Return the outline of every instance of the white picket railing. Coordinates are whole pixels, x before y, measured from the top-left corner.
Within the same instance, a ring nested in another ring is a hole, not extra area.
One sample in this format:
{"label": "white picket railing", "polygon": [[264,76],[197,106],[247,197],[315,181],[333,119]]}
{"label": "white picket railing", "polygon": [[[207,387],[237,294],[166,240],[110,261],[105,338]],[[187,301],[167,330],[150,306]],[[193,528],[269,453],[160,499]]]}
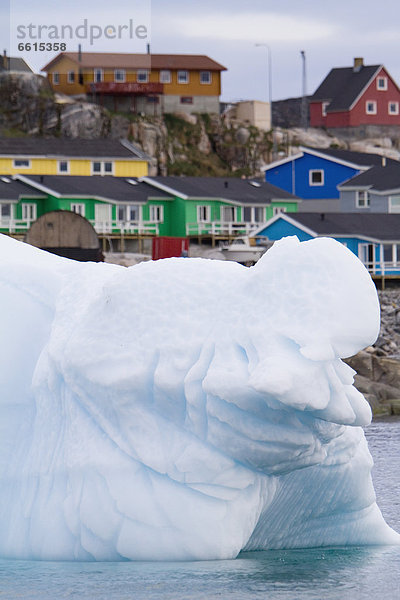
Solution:
{"label": "white picket railing", "polygon": [[[130,222],[113,220],[114,221],[101,221],[89,220],[98,234],[112,234],[112,233],[124,235],[140,235],[142,234],[159,236],[159,224],[156,223],[129,221]],[[0,222],[0,231],[6,232],[11,234],[27,232],[35,220],[11,219],[2,219]]]}
{"label": "white picket railing", "polygon": [[251,232],[260,227],[261,223],[239,222],[226,222],[217,221],[213,222],[186,223],[186,236],[207,235],[227,235],[231,236],[238,235],[247,235]]}

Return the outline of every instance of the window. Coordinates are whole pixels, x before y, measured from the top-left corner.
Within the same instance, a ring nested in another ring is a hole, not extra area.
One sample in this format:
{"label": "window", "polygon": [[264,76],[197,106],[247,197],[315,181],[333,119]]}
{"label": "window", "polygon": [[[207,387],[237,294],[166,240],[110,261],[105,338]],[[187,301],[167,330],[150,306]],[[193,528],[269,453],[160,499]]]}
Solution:
{"label": "window", "polygon": [[113,163],[110,161],[93,161],[92,164],[92,174],[95,175],[101,175],[110,174],[110,176],[113,172]]}
{"label": "window", "polygon": [[158,104],[159,102],[159,97],[157,96],[147,96],[146,99],[147,103]]}
{"label": "window", "polygon": [[197,222],[199,223],[210,222],[211,220],[211,207],[206,205],[198,205],[197,208]]}
{"label": "window", "polygon": [[200,74],[200,83],[203,84],[211,84],[212,82],[212,75],[210,71],[201,71]]}
{"label": "window", "polygon": [[265,214],[264,207],[249,207],[245,206],[243,210],[243,215],[244,219],[243,220],[248,223],[261,223],[265,221]]}
{"label": "window", "polygon": [[30,168],[31,166],[30,160],[26,159],[14,159],[13,162],[13,167],[16,168]]}
{"label": "window", "polygon": [[147,83],[149,79],[149,74],[148,70],[138,70],[137,73],[137,82],[143,83]]}
{"label": "window", "polygon": [[375,259],[375,248],[374,244],[362,243],[359,246],[359,258],[368,269],[373,269],[375,262],[374,257]]}
{"label": "window", "polygon": [[171,83],[171,71],[169,70],[161,70],[160,73],[160,83]]}
{"label": "window", "polygon": [[136,205],[117,205],[117,220],[126,222],[130,221],[131,222],[133,221],[138,222],[140,219],[140,207]]}
{"label": "window", "polygon": [[193,97],[189,97],[185,96],[180,98],[180,103],[185,104],[193,104]]}
{"label": "window", "polygon": [[36,204],[28,203],[24,203],[21,205],[22,209],[22,219],[26,221],[32,221],[36,220],[37,209]]}
{"label": "window", "polygon": [[399,103],[396,101],[392,101],[388,103],[388,113],[391,115],[398,115],[399,113]]}
{"label": "window", "polygon": [[400,196],[393,196],[389,198],[389,212],[392,213],[400,213]]}
{"label": "window", "polygon": [[114,81],[117,82],[125,82],[126,78],[126,73],[124,69],[115,69],[114,72]]}
{"label": "window", "polygon": [[178,73],[178,83],[182,84],[186,84],[189,83],[189,72],[186,70],[179,70]]}
{"label": "window", "polygon": [[387,77],[378,77],[377,80],[377,89],[381,91],[383,91],[387,90]]}
{"label": "window", "polygon": [[59,73],[57,72],[53,72],[52,76],[52,80],[54,85],[58,85],[60,82],[59,77]]}
{"label": "window", "polygon": [[155,222],[155,223],[164,221],[163,220],[163,206],[159,205],[151,205],[149,208],[149,219],[151,222]]}
{"label": "window", "polygon": [[85,215],[85,204],[81,203],[71,203],[70,208],[71,211],[76,213],[84,217]]}
{"label": "window", "polygon": [[326,116],[327,114],[327,109],[330,103],[331,102],[322,102],[322,116]]}
{"label": "window", "polygon": [[285,213],[286,211],[286,207],[279,206],[275,206],[274,208],[273,206],[273,216],[277,215],[281,213]]}
{"label": "window", "polygon": [[222,213],[221,217],[223,222],[228,223],[232,222],[236,222],[236,208],[232,206],[223,206],[222,208],[221,206]]}
{"label": "window", "polygon": [[67,82],[71,84],[73,84],[75,81],[75,72],[73,71],[68,71],[67,76]]}
{"label": "window", "polygon": [[8,221],[11,217],[11,204],[9,203],[1,203],[0,206],[0,221]]}
{"label": "window", "polygon": [[94,82],[102,82],[103,80],[103,69],[99,68],[95,68],[94,71]]}
{"label": "window", "polygon": [[377,105],[376,101],[373,101],[369,100],[371,101],[366,101],[366,114],[376,114],[377,112]]}
{"label": "window", "polygon": [[58,161],[58,173],[61,174],[69,173],[69,162],[67,161]]}
{"label": "window", "polygon": [[356,207],[359,208],[365,208],[370,206],[370,199],[368,191],[364,190],[360,191],[356,191]]}
{"label": "window", "polygon": [[309,170],[309,185],[312,186],[323,186],[324,184],[324,171],[319,169],[320,170]]}

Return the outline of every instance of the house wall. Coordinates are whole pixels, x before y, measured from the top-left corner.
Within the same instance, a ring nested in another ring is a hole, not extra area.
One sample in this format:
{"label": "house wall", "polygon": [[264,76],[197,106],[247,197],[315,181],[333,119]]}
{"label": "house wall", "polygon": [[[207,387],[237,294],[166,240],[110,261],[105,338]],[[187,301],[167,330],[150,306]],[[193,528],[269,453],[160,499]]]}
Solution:
{"label": "house wall", "polygon": [[[82,68],[82,72],[84,85],[79,85],[79,65],[67,57],[62,56],[48,69],[47,74],[49,82],[54,91],[70,95],[74,95],[86,93],[86,85],[94,82],[94,68]],[[221,75],[219,71],[211,71],[211,84],[204,84],[200,82],[200,70],[189,70],[189,83],[178,83],[178,76],[177,69],[171,69],[171,83],[164,83],[164,95],[192,96],[219,96],[221,93]],[[125,69],[125,82],[137,82],[137,69]],[[106,68],[103,73],[103,82],[115,82],[114,68]],[[160,69],[151,69],[149,75],[149,82],[160,82]],[[74,71],[75,75],[75,83],[68,83],[68,71]],[[53,84],[53,72],[59,73],[59,84]],[[151,58],[149,55],[149,70]]]}
{"label": "house wall", "polygon": [[302,230],[294,225],[288,222],[283,219],[277,219],[276,221],[266,226],[262,231],[257,234],[257,237],[267,237],[271,240],[275,241],[288,236],[297,236],[300,241],[306,241],[312,239],[312,236],[306,233]]}
{"label": "house wall", "polygon": [[342,190],[340,193],[340,212],[370,213],[388,213],[388,196],[384,195],[379,195],[372,193],[369,194],[370,200],[370,206],[360,208],[356,206],[356,191]]}
{"label": "house wall", "polygon": [[310,127],[325,127],[326,123],[326,116],[322,116],[322,102],[310,102],[309,105]]}
{"label": "house wall", "polygon": [[[59,160],[69,160],[69,171],[68,175],[83,175],[88,176],[92,175],[92,159],[70,159],[67,157],[60,157],[59,159],[37,158],[32,158],[30,168],[13,167],[13,158],[0,158],[0,172],[5,175],[14,174],[29,175],[58,175],[58,164]],[[105,157],[94,160],[105,161],[110,161],[114,163],[114,175],[125,177],[140,177],[148,174],[148,165],[147,161],[141,160],[116,160]],[[29,158],[24,156],[23,158]]]}
{"label": "house wall", "polygon": [[[265,172],[265,179],[272,184],[285,190],[303,199],[330,199],[339,198],[339,192],[336,186],[359,173],[359,170],[322,158],[310,154],[304,153],[303,156],[292,161],[278,166]],[[324,176],[324,185],[310,185],[310,170],[323,170]]]}

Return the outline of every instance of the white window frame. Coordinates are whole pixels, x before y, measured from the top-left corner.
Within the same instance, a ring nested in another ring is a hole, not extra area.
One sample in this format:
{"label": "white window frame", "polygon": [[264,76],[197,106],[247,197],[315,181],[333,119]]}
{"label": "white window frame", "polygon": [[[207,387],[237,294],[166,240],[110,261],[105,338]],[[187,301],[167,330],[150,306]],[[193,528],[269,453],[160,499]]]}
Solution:
{"label": "white window frame", "polygon": [[[376,89],[379,91],[387,91],[388,87],[388,80],[386,76],[378,76],[376,80]],[[383,84],[381,87],[378,83],[383,82]]]}
{"label": "white window frame", "polygon": [[[131,222],[137,223],[141,222],[142,213],[141,212],[141,206],[137,204],[133,205],[118,204],[116,207],[116,219],[120,224],[121,222],[128,223],[133,223]],[[132,215],[131,212],[132,208],[137,209],[137,219],[131,219]],[[122,209],[123,213],[123,219],[120,218],[119,213]]]}
{"label": "white window frame", "polygon": [[93,81],[94,83],[103,82],[104,78],[104,70],[101,68],[94,68],[93,73]]}
{"label": "white window frame", "polygon": [[82,216],[85,217],[85,203],[71,202],[70,206],[70,210],[73,212]]}
{"label": "white window frame", "polygon": [[169,70],[160,70],[159,79],[160,83],[168,84],[171,83],[172,78],[171,77],[171,71]]}
{"label": "white window frame", "polygon": [[22,216],[22,220],[30,222],[35,221],[37,218],[37,205],[34,203],[23,203],[21,204]]}
{"label": "white window frame", "polygon": [[197,205],[196,209],[197,211],[197,222],[200,223],[207,223],[211,222],[211,206],[207,205]]}
{"label": "white window frame", "polygon": [[[220,211],[220,217],[222,222],[225,223],[236,223],[238,222],[237,215],[238,214],[237,207],[230,205],[222,205]],[[228,210],[233,210],[233,220],[230,219],[228,220],[225,219],[225,211]]]}
{"label": "white window frame", "polygon": [[67,83],[70,84],[74,84],[75,82],[75,71],[71,70],[67,72]]}
{"label": "white window frame", "polygon": [[[366,114],[375,115],[377,114],[377,104],[376,100],[366,100],[365,104],[365,108]],[[370,110],[369,105],[370,103],[372,106],[372,108]]]}
{"label": "white window frame", "polygon": [[148,83],[149,79],[149,71],[146,69],[139,69],[137,72],[137,82],[140,83]]}
{"label": "white window frame", "polygon": [[[29,159],[14,159],[13,162],[13,168],[18,169],[27,169],[31,168],[31,160]],[[15,163],[19,161],[28,163],[25,165],[18,165]]]}
{"label": "white window frame", "polygon": [[53,85],[59,85],[60,83],[60,81],[59,72],[53,72],[52,75],[52,81]]}
{"label": "white window frame", "polygon": [[273,216],[275,216],[282,213],[286,213],[287,212],[287,208],[283,206],[276,206],[272,207],[273,212]]}
{"label": "white window frame", "polygon": [[359,208],[369,208],[370,206],[370,196],[368,190],[357,190],[356,193],[356,207]]}
{"label": "white window frame", "polygon": [[[13,219],[13,204],[9,202],[1,202],[0,205],[0,223],[9,223],[11,219],[12,221]],[[9,216],[5,215],[3,217],[2,211],[3,213],[3,206],[9,206],[10,211],[10,215]]]}
{"label": "white window frame", "polygon": [[177,80],[178,84],[185,84],[185,85],[189,83],[189,71],[187,70],[178,70],[177,73]]}
{"label": "white window frame", "polygon": [[[322,169],[310,169],[309,172],[309,185],[313,187],[318,186],[323,186],[324,184],[324,170]],[[321,173],[321,181],[319,182],[314,182],[313,179],[313,175],[317,173]]]}
{"label": "white window frame", "polygon": [[[266,222],[266,218],[265,207],[263,206],[243,206],[243,220],[244,222],[255,223],[262,223]],[[245,209],[250,209],[250,221],[245,221],[244,214]],[[261,216],[262,216],[262,220],[256,220],[256,211],[260,211],[258,210],[262,211]]]}
{"label": "white window frame", "polygon": [[[391,115],[399,115],[399,102],[397,101],[389,101],[388,104],[388,114]],[[394,111],[391,110],[391,105],[395,106],[394,107]]]}
{"label": "white window frame", "polygon": [[[68,160],[60,160],[57,162],[57,166],[58,174],[69,174],[70,172],[70,164]],[[65,170],[61,170],[61,163],[65,163],[67,167],[67,169]]]}
{"label": "white window frame", "polygon": [[[390,196],[389,199],[389,213],[398,214],[400,213],[400,195],[396,196]],[[399,202],[399,203],[395,209],[393,205],[393,200],[398,200]],[[397,207],[397,211],[396,209]]]}
{"label": "white window frame", "polygon": [[149,208],[149,221],[153,223],[160,223],[164,221],[164,209],[163,205],[150,205]]}
{"label": "white window frame", "polygon": [[327,109],[330,103],[331,102],[322,102],[322,116],[327,116]]}
{"label": "white window frame", "polygon": [[124,69],[114,69],[114,82],[118,82],[122,83],[126,82],[126,70]]}
{"label": "white window frame", "polygon": [[[200,84],[207,85],[211,85],[212,83],[212,73],[211,71],[203,70],[205,71],[200,71]],[[204,81],[203,82],[202,77],[204,74],[208,74],[209,79],[208,81]]]}
{"label": "white window frame", "polygon": [[[115,162],[111,161],[93,160],[91,163],[91,174],[94,175],[102,175],[100,176],[109,175],[114,175],[114,163]],[[100,171],[94,171],[94,163],[100,163]],[[111,165],[111,171],[106,171],[105,168],[106,163]]]}

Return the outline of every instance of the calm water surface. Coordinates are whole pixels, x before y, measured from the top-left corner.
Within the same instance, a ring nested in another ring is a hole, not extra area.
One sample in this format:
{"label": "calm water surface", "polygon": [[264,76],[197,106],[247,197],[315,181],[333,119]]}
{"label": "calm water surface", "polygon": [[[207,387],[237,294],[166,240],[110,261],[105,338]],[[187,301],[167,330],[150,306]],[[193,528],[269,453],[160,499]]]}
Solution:
{"label": "calm water surface", "polygon": [[[307,599],[398,600],[400,596],[400,547],[341,548],[243,553],[235,561],[220,561],[181,563],[90,563],[34,562],[0,560],[0,600],[57,600],[73,598],[85,600],[131,600],[238,599],[288,600]],[[400,419],[388,421],[376,421],[366,430],[369,446],[375,462],[373,474],[378,502],[387,522],[400,532]]]}

